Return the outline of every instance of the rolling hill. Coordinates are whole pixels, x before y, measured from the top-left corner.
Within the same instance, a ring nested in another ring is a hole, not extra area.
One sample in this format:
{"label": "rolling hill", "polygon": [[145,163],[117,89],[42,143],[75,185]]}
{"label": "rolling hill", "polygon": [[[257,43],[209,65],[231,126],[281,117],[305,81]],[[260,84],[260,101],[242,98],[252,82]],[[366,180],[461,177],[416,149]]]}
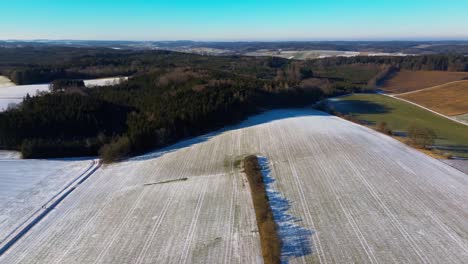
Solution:
{"label": "rolling hill", "polygon": [[241,158],[251,154],[262,155],[267,159],[271,177],[268,181],[273,206],[283,242],[282,255],[284,263],[404,263],[466,263],[468,259],[468,225],[467,220],[468,179],[467,175],[439,161],[422,154],[391,138],[369,129],[317,111],[305,109],[270,111],[250,118],[239,125],[193,139],[182,141],[173,146],[119,163],[102,167],[74,191],[0,258],[0,262],[11,263],[262,263],[259,241],[247,180],[238,165]]}

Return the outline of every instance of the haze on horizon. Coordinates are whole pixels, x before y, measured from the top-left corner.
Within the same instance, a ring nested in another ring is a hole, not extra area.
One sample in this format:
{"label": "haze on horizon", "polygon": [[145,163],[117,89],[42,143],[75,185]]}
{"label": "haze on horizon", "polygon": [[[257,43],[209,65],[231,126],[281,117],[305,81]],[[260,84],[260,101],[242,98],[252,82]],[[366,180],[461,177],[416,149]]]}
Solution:
{"label": "haze on horizon", "polygon": [[246,0],[230,1],[201,0],[197,1],[180,0],[166,1],[142,0],[86,0],[76,1],[54,0],[0,0],[2,11],[0,18],[0,40],[15,39],[23,40],[36,39],[131,40],[178,40],[182,39],[227,41],[234,40],[261,40],[265,41],[284,40],[468,40],[468,17],[465,13],[468,9],[468,1],[464,0],[441,1],[437,0],[388,1],[374,0],[327,0],[307,1],[301,0],[279,1],[250,1]]}

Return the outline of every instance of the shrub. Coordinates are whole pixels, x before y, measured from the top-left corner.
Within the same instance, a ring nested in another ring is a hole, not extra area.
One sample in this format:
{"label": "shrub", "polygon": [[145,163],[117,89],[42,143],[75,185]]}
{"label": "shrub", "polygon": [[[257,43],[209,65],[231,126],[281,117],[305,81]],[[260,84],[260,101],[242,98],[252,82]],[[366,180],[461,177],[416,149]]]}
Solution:
{"label": "shrub", "polygon": [[266,192],[266,187],[264,183],[260,165],[256,156],[251,155],[244,158],[243,163],[244,167],[244,171],[248,179],[254,206],[261,242],[262,252],[265,264],[275,264],[281,262],[281,252],[282,242],[278,233],[278,228],[273,216],[273,212]]}
{"label": "shrub", "polygon": [[84,81],[82,80],[74,80],[60,79],[58,80],[54,80],[49,86],[50,91],[53,92],[64,91],[68,89],[75,88],[84,88],[85,86]]}
{"label": "shrub", "polygon": [[108,144],[103,145],[99,151],[100,157],[104,163],[109,163],[120,160],[129,155],[131,151],[131,147],[130,140],[125,136],[121,137],[119,137],[114,139]]}
{"label": "shrub", "polygon": [[378,122],[376,129],[380,132],[388,135],[392,135],[392,131],[388,126],[388,125],[385,121],[382,121]]}
{"label": "shrub", "polygon": [[436,136],[435,132],[432,129],[415,125],[411,125],[408,129],[408,136],[412,144],[413,144],[420,147],[425,147],[425,148],[429,147],[434,144],[434,139],[435,141]]}
{"label": "shrub", "polygon": [[363,124],[363,123],[356,115],[350,114],[346,114],[348,115],[341,115],[337,115],[347,120],[357,124]]}

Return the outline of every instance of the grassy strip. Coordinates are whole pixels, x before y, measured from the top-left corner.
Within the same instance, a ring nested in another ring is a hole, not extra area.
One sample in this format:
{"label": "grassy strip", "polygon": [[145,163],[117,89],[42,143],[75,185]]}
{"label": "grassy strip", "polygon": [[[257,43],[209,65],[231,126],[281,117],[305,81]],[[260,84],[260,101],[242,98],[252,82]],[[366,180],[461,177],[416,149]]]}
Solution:
{"label": "grassy strip", "polygon": [[244,171],[247,176],[251,190],[254,207],[256,215],[257,224],[259,229],[262,251],[264,262],[266,264],[280,263],[281,259],[281,241],[277,231],[277,226],[274,220],[272,211],[267,194],[260,167],[256,156],[252,155],[244,158],[243,163]]}

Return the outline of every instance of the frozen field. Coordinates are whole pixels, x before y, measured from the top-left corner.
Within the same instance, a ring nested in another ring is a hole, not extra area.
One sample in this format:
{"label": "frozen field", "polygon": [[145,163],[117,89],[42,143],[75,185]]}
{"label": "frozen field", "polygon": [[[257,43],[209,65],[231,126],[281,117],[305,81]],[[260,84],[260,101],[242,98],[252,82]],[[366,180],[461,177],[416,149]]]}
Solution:
{"label": "frozen field", "polygon": [[96,164],[93,160],[73,161],[51,160],[20,160],[11,152],[12,155],[6,155],[0,156],[0,253],[8,242],[26,226],[44,211],[44,207],[50,206],[59,195],[63,191],[72,183]]}
{"label": "frozen field", "polygon": [[87,87],[95,87],[100,86],[115,85],[120,83],[123,81],[129,80],[128,79],[128,77],[115,77],[111,78],[106,78],[90,80],[85,80],[84,82]]}
{"label": "frozen field", "polygon": [[[38,92],[49,92],[49,84],[36,84],[34,85],[16,85],[10,86],[0,87],[0,111],[4,111],[10,106],[15,105],[21,103],[24,97],[28,94],[31,96],[37,95]],[[113,78],[109,78],[90,80],[85,80],[85,85],[90,88],[99,86],[112,85],[117,84],[124,80],[128,79],[128,77],[117,77]]]}
{"label": "frozen field", "polygon": [[129,161],[101,168],[73,192],[0,258],[0,263],[261,263],[259,239],[248,185],[236,163],[242,155],[255,154],[264,156],[270,170],[268,182],[269,194],[274,194],[276,215],[281,223],[281,235],[285,241],[282,258],[288,263],[468,263],[468,175],[412,149],[388,137],[361,126],[311,110],[279,110],[265,113],[249,119],[236,128],[181,142],[163,151],[148,154]]}
{"label": "frozen field", "polygon": [[467,174],[468,176],[468,159],[464,160],[442,160],[444,163],[448,164],[453,167]]}
{"label": "frozen field", "polygon": [[7,86],[12,86],[15,84],[13,83],[9,80],[9,79],[4,76],[1,76],[0,74],[0,88]]}
{"label": "frozen field", "polygon": [[21,153],[16,151],[14,151],[0,150],[0,160],[11,159],[20,159],[21,157]]}

